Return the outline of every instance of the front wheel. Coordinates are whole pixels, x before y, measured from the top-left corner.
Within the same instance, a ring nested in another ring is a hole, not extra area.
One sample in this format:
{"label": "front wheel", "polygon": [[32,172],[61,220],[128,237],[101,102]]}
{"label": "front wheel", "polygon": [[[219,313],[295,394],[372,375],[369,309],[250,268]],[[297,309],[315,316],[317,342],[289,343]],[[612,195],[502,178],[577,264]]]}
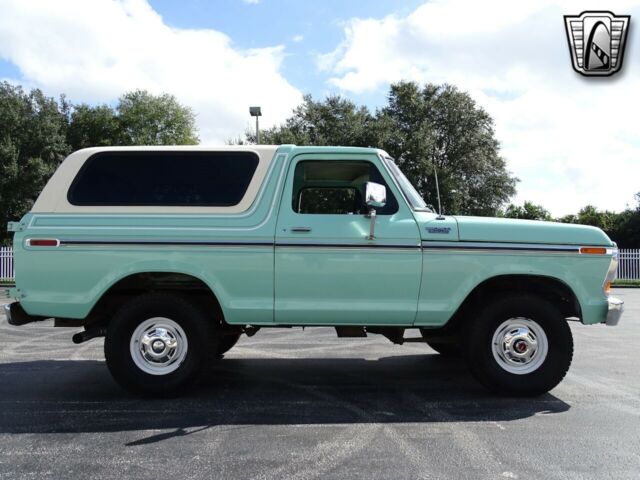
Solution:
{"label": "front wheel", "polygon": [[564,378],[572,361],[573,349],[573,341],[570,328],[560,311],[553,304],[542,298],[530,295],[514,295],[495,300],[484,307],[476,319],[471,319],[463,339],[463,346],[466,360],[473,375],[488,388],[499,393],[520,396],[536,396],[547,392],[552,389]]}
{"label": "front wheel", "polygon": [[197,377],[211,352],[215,352],[218,346],[216,331],[213,323],[198,306],[184,297],[164,294],[147,294],[134,298],[122,306],[108,325],[104,348],[107,365],[114,379],[124,388],[135,393],[160,395],[174,393],[186,387]]}

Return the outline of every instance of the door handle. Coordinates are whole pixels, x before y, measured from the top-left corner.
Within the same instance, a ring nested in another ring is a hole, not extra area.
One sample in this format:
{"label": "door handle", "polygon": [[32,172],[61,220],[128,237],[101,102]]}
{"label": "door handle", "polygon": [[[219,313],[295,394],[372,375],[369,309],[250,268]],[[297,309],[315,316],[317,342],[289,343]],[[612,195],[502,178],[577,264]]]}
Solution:
{"label": "door handle", "polygon": [[312,231],[313,230],[309,227],[292,227],[290,230],[295,233],[308,233]]}

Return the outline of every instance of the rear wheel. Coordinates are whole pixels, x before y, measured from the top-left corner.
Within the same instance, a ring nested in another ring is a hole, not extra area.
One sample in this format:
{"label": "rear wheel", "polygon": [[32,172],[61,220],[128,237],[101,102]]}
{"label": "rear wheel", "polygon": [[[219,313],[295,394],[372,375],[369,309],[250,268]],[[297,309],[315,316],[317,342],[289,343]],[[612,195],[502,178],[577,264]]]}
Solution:
{"label": "rear wheel", "polygon": [[514,295],[509,297],[495,300],[483,308],[478,317],[472,320],[466,329],[463,346],[465,357],[472,373],[480,382],[490,389],[503,394],[523,396],[534,396],[547,392],[556,386],[565,376],[571,363],[573,352],[573,341],[569,326],[560,311],[551,303],[542,298],[529,295]]}
{"label": "rear wheel", "polygon": [[135,298],[122,306],[108,325],[104,348],[107,365],[115,380],[123,387],[132,392],[146,394],[170,394],[188,386],[199,374],[208,357],[218,348],[216,330],[213,323],[198,306],[184,297],[164,294],[146,294]]}

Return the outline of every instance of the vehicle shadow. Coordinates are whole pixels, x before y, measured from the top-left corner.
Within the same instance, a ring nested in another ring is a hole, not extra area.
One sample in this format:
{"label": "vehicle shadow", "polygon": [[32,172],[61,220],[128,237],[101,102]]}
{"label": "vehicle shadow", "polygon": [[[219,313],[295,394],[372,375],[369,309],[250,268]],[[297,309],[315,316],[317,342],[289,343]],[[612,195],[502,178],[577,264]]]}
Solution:
{"label": "vehicle shadow", "polygon": [[133,430],[172,430],[130,444],[151,443],[218,425],[281,425],[365,423],[504,422],[541,414],[557,414],[567,411],[571,406],[551,394],[531,399],[498,397],[487,392],[470,377],[463,364],[435,355],[406,355],[369,360],[358,358],[280,358],[276,359],[230,358],[215,362],[196,386],[179,397],[159,399],[132,396],[118,387],[111,378],[103,361],[37,361],[0,364],[0,433],[111,432]]}

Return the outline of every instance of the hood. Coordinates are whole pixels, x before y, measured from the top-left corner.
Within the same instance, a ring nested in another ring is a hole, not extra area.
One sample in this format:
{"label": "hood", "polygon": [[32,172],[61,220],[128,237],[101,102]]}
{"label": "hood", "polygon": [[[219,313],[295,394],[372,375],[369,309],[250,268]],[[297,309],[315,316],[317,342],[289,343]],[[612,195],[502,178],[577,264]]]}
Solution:
{"label": "hood", "polygon": [[594,245],[610,246],[614,244],[601,229],[590,226],[541,221],[484,217],[474,217],[456,216],[460,241],[498,242],[557,244]]}
{"label": "hood", "polygon": [[487,217],[453,216],[445,216],[439,219],[436,214],[429,212],[415,212],[416,219],[420,227],[421,239],[429,241],[505,242],[514,243],[565,244],[586,246],[593,245],[612,246],[613,242],[609,238],[601,229],[590,226],[540,221]]}

